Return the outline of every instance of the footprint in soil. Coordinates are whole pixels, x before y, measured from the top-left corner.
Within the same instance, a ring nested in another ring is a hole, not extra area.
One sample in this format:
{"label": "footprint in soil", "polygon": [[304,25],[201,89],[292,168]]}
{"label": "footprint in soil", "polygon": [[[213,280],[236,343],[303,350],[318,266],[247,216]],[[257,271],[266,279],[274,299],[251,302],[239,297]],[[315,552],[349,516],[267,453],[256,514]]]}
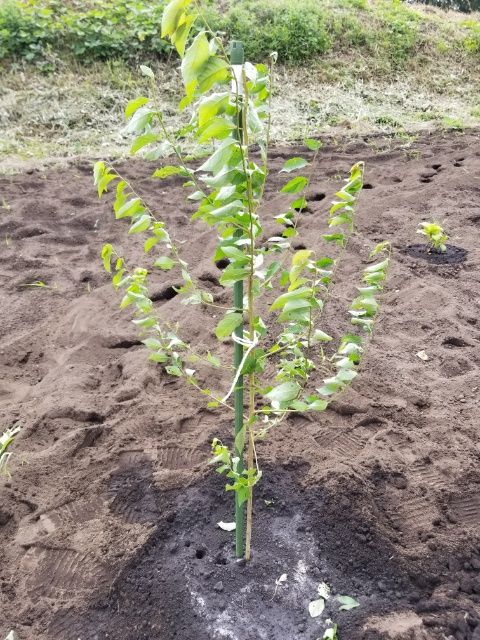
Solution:
{"label": "footprint in soil", "polygon": [[29,576],[26,582],[26,591],[31,597],[40,598],[74,598],[82,593],[89,593],[93,588],[101,590],[108,584],[108,577],[106,569],[91,554],[80,552],[70,548],[43,548],[34,546],[27,551],[22,560],[23,571]]}
{"label": "footprint in soil", "polygon": [[15,540],[16,544],[27,548],[35,544],[45,544],[45,539],[57,530],[72,527],[76,528],[79,525],[101,516],[103,512],[104,503],[103,499],[98,496],[87,500],[76,500],[58,507],[47,510],[34,518],[30,517],[25,518],[19,525],[17,534]]}

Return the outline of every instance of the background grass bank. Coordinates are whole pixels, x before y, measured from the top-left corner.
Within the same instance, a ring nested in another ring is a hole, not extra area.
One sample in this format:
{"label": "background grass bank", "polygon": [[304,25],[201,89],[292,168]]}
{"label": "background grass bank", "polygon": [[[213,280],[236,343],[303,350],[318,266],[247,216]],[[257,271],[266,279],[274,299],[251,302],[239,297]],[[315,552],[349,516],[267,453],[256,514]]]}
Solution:
{"label": "background grass bank", "polygon": [[[207,20],[227,38],[243,38],[250,60],[262,61],[272,49],[279,52],[274,108],[274,139],[288,141],[306,134],[383,131],[407,137],[418,129],[437,127],[461,129],[480,124],[480,14],[465,14],[391,0],[307,0],[301,3],[293,0],[245,0],[238,6],[229,2],[207,2]],[[137,67],[141,62],[154,66],[159,77],[166,116],[172,118],[180,84],[177,57],[158,35],[163,2],[123,0],[115,1],[0,0],[0,54],[4,86],[0,96],[0,151],[4,160],[76,155],[123,154],[128,148],[128,139],[122,132],[124,102],[147,89]]]}

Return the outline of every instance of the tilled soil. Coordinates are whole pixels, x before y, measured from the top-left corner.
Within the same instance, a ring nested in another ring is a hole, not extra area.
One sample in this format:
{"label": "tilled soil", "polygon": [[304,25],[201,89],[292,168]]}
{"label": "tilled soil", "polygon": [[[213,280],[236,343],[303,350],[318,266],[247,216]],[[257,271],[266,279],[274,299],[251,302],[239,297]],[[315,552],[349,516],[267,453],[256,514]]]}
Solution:
{"label": "tilled soil", "polygon": [[[293,417],[257,448],[265,474],[256,492],[254,554],[249,566],[233,560],[232,535],[215,527],[218,520],[231,521],[231,495],[223,493],[223,481],[207,464],[212,436],[230,437],[230,414],[206,410],[203,399],[147,361],[146,354],[98,259],[102,244],[109,240],[134,261],[143,259],[141,243],[126,236],[126,226],[113,220],[109,202],[99,203],[92,184],[90,163],[81,162],[47,174],[37,172],[0,179],[0,378],[2,426],[21,425],[11,464],[12,477],[0,488],[0,639],[14,628],[19,640],[213,640],[315,640],[322,637],[329,618],[338,624],[341,640],[434,639],[478,640],[480,636],[480,472],[479,468],[480,260],[480,153],[478,132],[427,136],[405,150],[379,138],[325,146],[319,157],[296,245],[318,246],[330,200],[353,161],[366,160],[366,186],[357,211],[357,233],[351,242],[322,329],[337,336],[346,328],[346,307],[373,243],[390,238],[396,249],[375,337],[354,386],[324,414]],[[154,181],[149,164],[128,162],[118,167],[166,220],[198,279],[221,301],[231,295],[218,284],[219,270],[211,261],[215,240],[208,228],[188,222],[192,209],[179,180]],[[183,335],[229,357],[230,344],[217,347],[212,331],[218,319],[211,310],[177,304],[174,271],[153,278],[154,299],[166,318],[181,320]],[[431,259],[416,248],[418,221],[434,216],[451,233],[446,257]],[[276,148],[264,212],[265,217],[281,212],[285,199],[277,193],[286,178],[278,172],[286,158],[299,150]],[[309,618],[308,605],[321,581],[330,584],[333,593],[321,618]],[[339,611],[335,594],[354,596],[361,605],[352,611]],[[210,386],[224,389],[228,381],[215,373]],[[49,287],[28,286],[39,280]]]}

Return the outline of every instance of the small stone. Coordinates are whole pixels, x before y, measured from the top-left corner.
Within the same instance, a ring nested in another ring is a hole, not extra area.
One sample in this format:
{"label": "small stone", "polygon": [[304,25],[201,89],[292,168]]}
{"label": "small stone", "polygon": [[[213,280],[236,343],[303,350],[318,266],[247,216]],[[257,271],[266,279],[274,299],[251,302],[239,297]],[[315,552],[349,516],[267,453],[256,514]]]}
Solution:
{"label": "small stone", "polygon": [[221,581],[216,582],[213,587],[213,590],[218,593],[222,592],[224,590],[224,586],[222,581],[220,580]]}

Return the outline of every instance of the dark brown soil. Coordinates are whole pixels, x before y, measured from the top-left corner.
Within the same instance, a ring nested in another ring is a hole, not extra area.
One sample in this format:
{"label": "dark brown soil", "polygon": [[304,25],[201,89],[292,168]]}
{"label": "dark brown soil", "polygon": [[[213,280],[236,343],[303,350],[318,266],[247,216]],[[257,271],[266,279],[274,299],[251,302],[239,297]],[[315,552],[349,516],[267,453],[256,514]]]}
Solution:
{"label": "dark brown soil", "polygon": [[428,245],[426,244],[413,244],[407,246],[406,251],[407,254],[415,258],[420,258],[436,265],[449,265],[461,263],[465,261],[467,254],[465,249],[451,245],[446,245],[446,251],[442,253],[429,250]]}
{"label": "dark brown soil", "polygon": [[[347,326],[345,310],[370,247],[384,238],[397,247],[378,327],[361,374],[351,389],[326,412],[314,417],[294,416],[257,449],[265,473],[256,495],[253,561],[246,566],[233,560],[232,535],[217,528],[218,520],[231,521],[231,495],[223,493],[223,480],[208,467],[209,442],[216,435],[228,440],[230,415],[206,410],[203,401],[148,360],[98,258],[103,242],[111,241],[132,260],[142,260],[142,249],[112,217],[109,202],[99,203],[93,190],[90,163],[80,163],[49,174],[37,173],[0,179],[0,310],[0,405],[3,426],[21,424],[11,464],[12,477],[0,488],[0,640],[13,628],[19,640],[315,640],[322,637],[328,617],[338,624],[341,640],[478,640],[480,636],[480,469],[479,405],[480,283],[479,273],[480,155],[477,133],[433,135],[418,141],[414,149],[381,148],[381,139],[324,147],[306,213],[301,217],[299,245],[318,246],[329,203],[352,162],[366,160],[368,189],[362,194],[357,219],[358,231],[350,246],[322,328],[336,336]],[[121,164],[121,169],[164,217],[197,276],[220,299],[230,296],[218,285],[219,268],[209,260],[216,239],[201,224],[189,225],[190,208],[180,181],[159,182],[145,177],[153,168],[139,162]],[[212,311],[179,305],[174,294],[175,276],[166,273],[152,283],[157,304],[170,319],[180,320],[187,338],[214,347]],[[414,241],[417,222],[430,216],[443,222],[453,244],[466,252],[462,263],[434,265],[402,250]],[[330,585],[334,594],[355,596],[361,606],[341,613],[332,595],[321,618],[310,619],[307,607],[321,581]],[[264,215],[279,213],[285,201],[277,192],[285,177],[273,170]],[[276,149],[273,154],[275,170],[293,150]],[[217,377],[210,384],[223,389],[227,381]],[[52,288],[23,286],[41,280]],[[275,581],[286,572],[288,581],[276,587]],[[231,346],[220,347],[226,358]],[[427,362],[416,355],[425,350]]]}

